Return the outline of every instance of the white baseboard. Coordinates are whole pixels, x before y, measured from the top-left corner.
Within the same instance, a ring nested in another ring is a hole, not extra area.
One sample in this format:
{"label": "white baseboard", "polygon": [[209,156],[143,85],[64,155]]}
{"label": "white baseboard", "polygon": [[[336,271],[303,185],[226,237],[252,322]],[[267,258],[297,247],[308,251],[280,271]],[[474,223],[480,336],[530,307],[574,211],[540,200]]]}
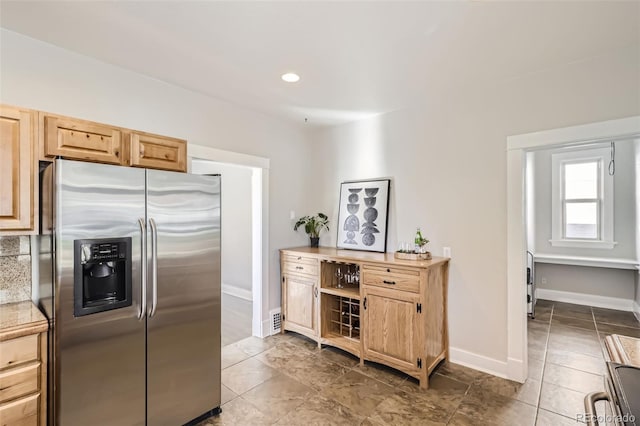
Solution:
{"label": "white baseboard", "polygon": [[583,305],[605,308],[633,312],[634,310],[634,301],[630,299],[617,298],[588,294],[570,292],[538,288],[536,291],[536,297],[540,299]]}
{"label": "white baseboard", "polygon": [[638,321],[640,321],[640,304],[638,304],[638,302],[634,300],[633,302],[634,308],[633,306],[633,311],[635,316]]}
{"label": "white baseboard", "polygon": [[221,292],[225,294],[240,298],[252,302],[253,299],[251,290],[248,290],[240,288],[239,287],[223,283],[221,286]]}
{"label": "white baseboard", "polygon": [[458,364],[503,378],[508,378],[509,369],[508,368],[507,362],[501,361],[481,355],[466,351],[458,348],[450,347],[449,352],[449,358],[452,363]]}
{"label": "white baseboard", "polygon": [[508,358],[507,363],[507,378],[511,380],[517,381],[521,383],[525,382],[527,378],[527,373],[524,369],[524,364],[523,360],[519,359],[512,358]]}
{"label": "white baseboard", "polygon": [[270,319],[268,319],[263,321],[262,322],[262,335],[260,336],[255,336],[258,337],[264,338],[271,335],[270,332],[271,326]]}

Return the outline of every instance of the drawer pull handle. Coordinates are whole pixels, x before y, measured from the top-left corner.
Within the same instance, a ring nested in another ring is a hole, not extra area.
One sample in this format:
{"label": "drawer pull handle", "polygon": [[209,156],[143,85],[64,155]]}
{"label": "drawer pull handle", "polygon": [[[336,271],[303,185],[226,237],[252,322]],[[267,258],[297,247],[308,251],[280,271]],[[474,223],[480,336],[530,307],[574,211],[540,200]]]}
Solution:
{"label": "drawer pull handle", "polygon": [[303,258],[300,256],[296,258],[298,259],[296,260],[300,260]]}
{"label": "drawer pull handle", "polygon": [[397,283],[394,281],[383,280],[383,283],[391,285],[395,285]]}
{"label": "drawer pull handle", "polygon": [[298,270],[300,270],[304,269],[304,268],[300,266],[296,266],[297,271]]}

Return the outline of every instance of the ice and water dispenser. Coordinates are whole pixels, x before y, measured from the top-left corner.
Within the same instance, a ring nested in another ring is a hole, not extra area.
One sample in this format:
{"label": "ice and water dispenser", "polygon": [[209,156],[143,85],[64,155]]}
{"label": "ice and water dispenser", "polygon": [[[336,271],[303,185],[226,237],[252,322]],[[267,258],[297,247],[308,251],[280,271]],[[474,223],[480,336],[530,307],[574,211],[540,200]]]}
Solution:
{"label": "ice and water dispenser", "polygon": [[132,305],[131,254],[131,237],[126,238],[94,239],[80,239],[74,241],[74,316],[81,316],[128,306]]}

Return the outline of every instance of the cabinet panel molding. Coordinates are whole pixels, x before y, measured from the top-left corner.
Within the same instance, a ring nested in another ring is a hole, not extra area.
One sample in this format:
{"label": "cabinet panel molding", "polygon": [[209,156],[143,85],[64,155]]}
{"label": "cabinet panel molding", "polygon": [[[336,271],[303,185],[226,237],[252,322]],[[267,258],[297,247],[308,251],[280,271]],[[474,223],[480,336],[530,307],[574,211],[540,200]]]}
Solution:
{"label": "cabinet panel molding", "polygon": [[122,142],[122,131],[118,128],[88,121],[45,114],[43,113],[43,124],[44,140],[43,153],[45,158],[52,158],[58,156],[73,159],[113,164],[121,164]]}
{"label": "cabinet panel molding", "polygon": [[130,138],[129,165],[136,167],[143,167],[186,172],[186,141],[184,140],[149,134],[140,132],[132,132]]}

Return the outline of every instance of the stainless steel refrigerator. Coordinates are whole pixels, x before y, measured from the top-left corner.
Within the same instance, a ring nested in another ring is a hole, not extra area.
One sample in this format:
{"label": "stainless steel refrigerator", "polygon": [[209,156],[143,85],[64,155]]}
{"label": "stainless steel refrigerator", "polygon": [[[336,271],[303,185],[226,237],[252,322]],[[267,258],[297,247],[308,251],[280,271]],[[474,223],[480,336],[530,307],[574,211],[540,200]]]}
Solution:
{"label": "stainless steel refrigerator", "polygon": [[67,426],[95,424],[106,425],[181,425],[220,411],[220,177],[195,175],[64,160],[57,160],[41,172],[42,209],[39,299],[52,324],[49,346],[50,423]]}

